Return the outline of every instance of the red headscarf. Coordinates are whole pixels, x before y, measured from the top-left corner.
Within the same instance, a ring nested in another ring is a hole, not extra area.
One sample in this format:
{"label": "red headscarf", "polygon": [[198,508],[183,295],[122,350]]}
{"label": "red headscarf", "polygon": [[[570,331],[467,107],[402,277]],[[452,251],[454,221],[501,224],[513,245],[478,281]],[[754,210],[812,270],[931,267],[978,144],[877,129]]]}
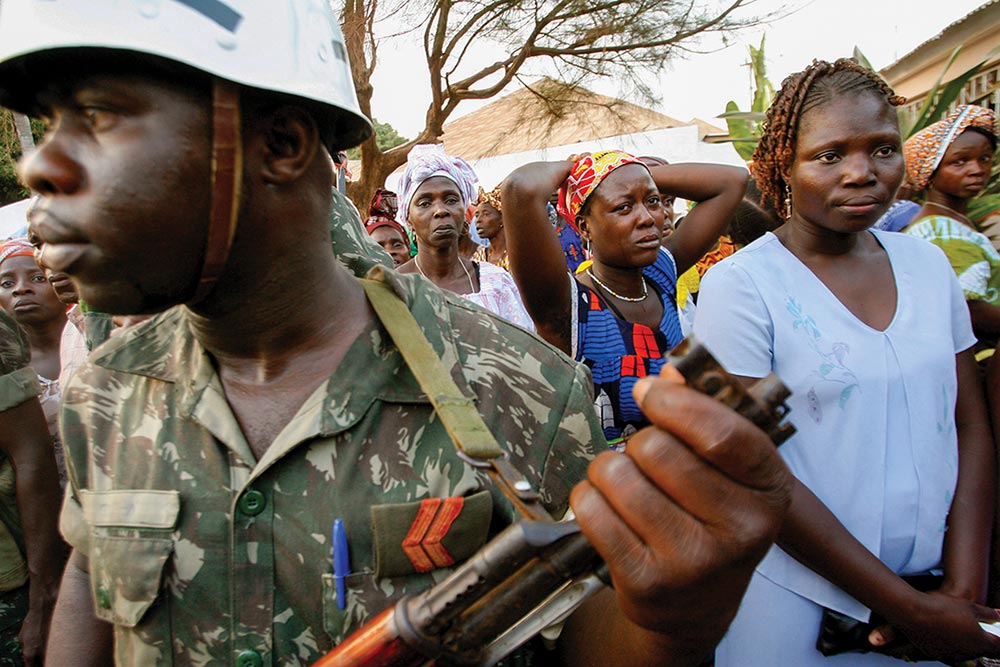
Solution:
{"label": "red headscarf", "polygon": [[634,163],[646,166],[633,155],[618,150],[606,150],[584,156],[577,160],[568,177],[559,189],[557,209],[561,216],[576,230],[575,219],[588,198],[603,180],[614,170],[624,165]]}
{"label": "red headscarf", "polygon": [[7,240],[0,245],[0,265],[7,259],[13,257],[26,256],[34,258],[34,248],[28,241],[26,237],[18,237]]}
{"label": "red headscarf", "polygon": [[365,229],[369,235],[375,230],[381,227],[389,227],[399,232],[405,244],[410,245],[409,237],[403,226],[395,220],[398,209],[397,197],[394,192],[380,188],[376,192],[370,204],[368,213],[369,217],[365,222]]}

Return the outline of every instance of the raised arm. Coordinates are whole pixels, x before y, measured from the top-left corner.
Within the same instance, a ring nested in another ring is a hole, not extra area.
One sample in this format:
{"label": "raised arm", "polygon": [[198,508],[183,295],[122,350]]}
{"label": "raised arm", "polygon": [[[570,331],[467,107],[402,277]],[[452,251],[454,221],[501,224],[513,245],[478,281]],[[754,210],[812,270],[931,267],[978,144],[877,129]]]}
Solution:
{"label": "raised arm", "polygon": [[683,224],[666,240],[666,246],[674,258],[678,275],[682,274],[710,250],[725,230],[745,192],[749,174],[746,169],[723,165],[686,163],[657,166],[649,168],[658,189],[697,203],[684,219]]}
{"label": "raised arm", "polygon": [[510,268],[528,312],[534,322],[539,335],[569,355],[571,351],[570,307],[571,290],[565,256],[560,243],[547,215],[546,203],[567,177],[573,164],[572,161],[530,163],[517,169],[507,177],[501,191],[501,197]]}

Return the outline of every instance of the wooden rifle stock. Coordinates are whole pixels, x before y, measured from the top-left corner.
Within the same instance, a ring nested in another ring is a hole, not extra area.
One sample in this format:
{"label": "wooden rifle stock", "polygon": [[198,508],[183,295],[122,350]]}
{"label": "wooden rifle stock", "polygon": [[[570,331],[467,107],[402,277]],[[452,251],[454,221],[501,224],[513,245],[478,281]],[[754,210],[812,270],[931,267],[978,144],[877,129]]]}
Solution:
{"label": "wooden rifle stock", "polygon": [[402,640],[394,622],[396,608],[391,606],[362,627],[346,641],[315,663],[312,667],[347,667],[354,666],[381,667],[419,667],[429,660]]}

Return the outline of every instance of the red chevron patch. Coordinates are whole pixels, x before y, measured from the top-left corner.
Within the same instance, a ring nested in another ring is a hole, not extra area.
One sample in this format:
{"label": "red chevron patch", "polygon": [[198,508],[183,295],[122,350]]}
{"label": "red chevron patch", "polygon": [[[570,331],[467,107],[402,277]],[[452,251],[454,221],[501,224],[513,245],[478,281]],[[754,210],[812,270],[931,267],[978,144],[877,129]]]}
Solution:
{"label": "red chevron patch", "polygon": [[425,572],[454,564],[454,560],[441,542],[450,529],[452,524],[462,511],[464,504],[464,497],[453,497],[442,500],[438,498],[425,499],[421,503],[420,508],[401,546],[417,572]]}

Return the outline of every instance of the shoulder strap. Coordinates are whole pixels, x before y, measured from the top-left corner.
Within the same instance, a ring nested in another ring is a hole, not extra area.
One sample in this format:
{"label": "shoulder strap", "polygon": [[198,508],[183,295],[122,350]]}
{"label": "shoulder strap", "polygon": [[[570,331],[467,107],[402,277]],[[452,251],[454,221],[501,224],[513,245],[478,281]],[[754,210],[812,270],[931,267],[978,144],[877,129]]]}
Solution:
{"label": "shoulder strap", "polygon": [[364,279],[360,281],[374,310],[437,413],[453,443],[465,460],[489,473],[501,490],[525,517],[535,519],[550,518],[527,479],[510,464],[508,458],[484,422],[473,401],[462,393],[438,357],[406,305],[384,281],[377,279],[384,274],[377,268],[370,274],[376,279]]}

